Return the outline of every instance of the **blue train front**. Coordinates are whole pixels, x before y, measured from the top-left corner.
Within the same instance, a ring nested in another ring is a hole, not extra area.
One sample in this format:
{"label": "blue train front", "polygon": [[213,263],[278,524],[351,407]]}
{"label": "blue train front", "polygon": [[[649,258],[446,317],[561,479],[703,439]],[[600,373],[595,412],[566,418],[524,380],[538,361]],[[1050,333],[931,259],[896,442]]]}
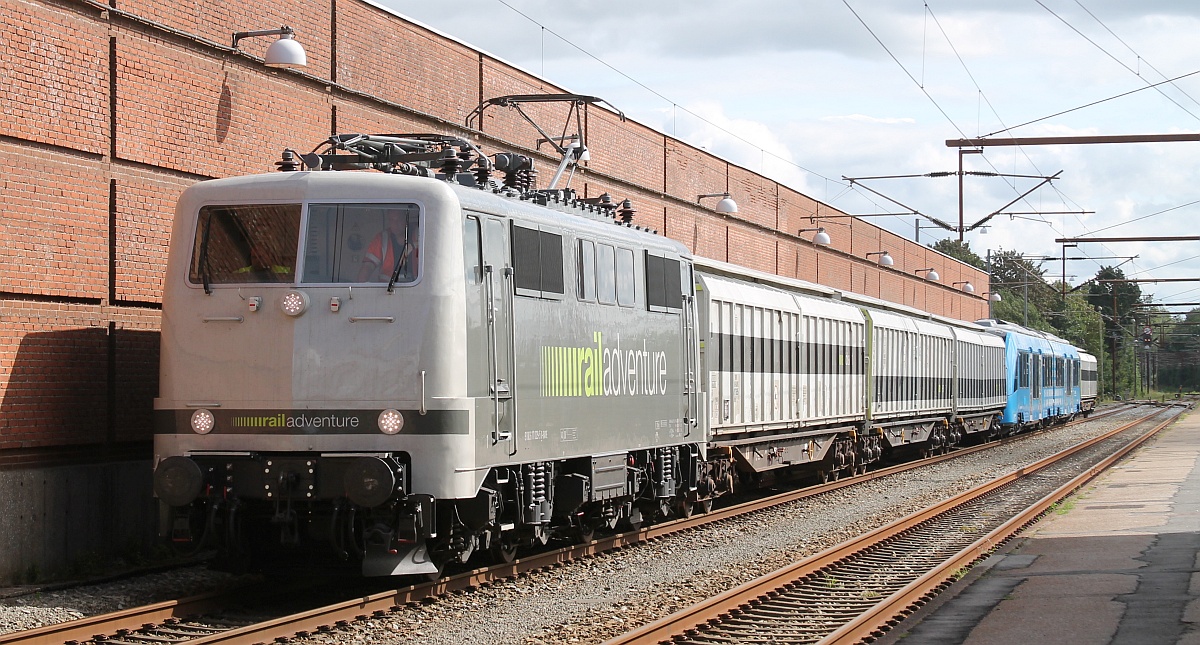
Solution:
{"label": "blue train front", "polygon": [[[1065,421],[1085,412],[1082,401],[1084,371],[1079,350],[1064,340],[1047,333],[998,320],[983,320],[977,322],[1005,340],[1006,385],[1007,401],[1001,420],[1002,429],[1008,434]],[[1094,407],[1095,371],[1089,380],[1092,397],[1090,405]]]}

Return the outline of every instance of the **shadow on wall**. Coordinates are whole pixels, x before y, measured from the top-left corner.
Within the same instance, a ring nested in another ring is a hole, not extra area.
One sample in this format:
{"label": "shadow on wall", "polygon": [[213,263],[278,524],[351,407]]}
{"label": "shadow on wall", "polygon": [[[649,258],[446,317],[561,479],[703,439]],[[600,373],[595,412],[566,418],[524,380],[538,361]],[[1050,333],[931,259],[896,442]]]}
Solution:
{"label": "shadow on wall", "polygon": [[154,544],[156,504],[152,498],[150,469],[153,401],[158,385],[159,332],[96,327],[28,334],[21,340],[5,382],[0,382],[0,493],[0,567],[0,582],[31,582],[80,573],[85,568],[112,562],[120,556],[144,553]]}
{"label": "shadow on wall", "polygon": [[[20,342],[6,382],[0,382],[0,449],[65,446],[151,440],[153,431],[153,400],[158,390],[159,332],[92,327],[58,331],[26,334]],[[92,455],[101,460],[103,455]]]}

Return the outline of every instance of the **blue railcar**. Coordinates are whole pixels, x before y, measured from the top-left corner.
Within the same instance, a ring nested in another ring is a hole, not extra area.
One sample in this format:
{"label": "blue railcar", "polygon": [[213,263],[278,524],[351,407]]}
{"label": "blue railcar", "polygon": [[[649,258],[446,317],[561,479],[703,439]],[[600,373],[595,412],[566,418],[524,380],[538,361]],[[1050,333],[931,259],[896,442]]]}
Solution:
{"label": "blue railcar", "polygon": [[1064,340],[1048,333],[997,320],[983,320],[977,322],[1005,340],[1006,390],[1007,402],[1001,418],[1001,427],[1005,435],[1069,420],[1082,412],[1080,383],[1081,361],[1079,350]]}

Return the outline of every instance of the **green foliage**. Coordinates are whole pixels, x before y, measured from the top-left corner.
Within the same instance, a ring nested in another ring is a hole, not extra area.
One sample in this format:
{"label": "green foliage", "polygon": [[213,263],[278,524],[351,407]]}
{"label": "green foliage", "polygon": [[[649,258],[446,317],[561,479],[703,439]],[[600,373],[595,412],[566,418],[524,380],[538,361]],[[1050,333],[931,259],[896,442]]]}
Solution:
{"label": "green foliage", "polygon": [[984,271],[986,271],[986,261],[971,250],[969,242],[961,241],[954,239],[943,239],[927,246],[939,252]]}
{"label": "green foliage", "polygon": [[[1003,300],[999,304],[999,311],[993,306],[994,317],[1033,328],[1053,332],[1055,328],[1046,321],[1045,312],[1058,311],[1062,298],[1060,290],[1045,281],[1046,270],[1040,267],[1040,261],[1026,260],[1020,252],[1002,250],[989,256],[991,271],[991,292],[1000,294]],[[1011,303],[1016,309],[1002,306],[1005,301]]]}

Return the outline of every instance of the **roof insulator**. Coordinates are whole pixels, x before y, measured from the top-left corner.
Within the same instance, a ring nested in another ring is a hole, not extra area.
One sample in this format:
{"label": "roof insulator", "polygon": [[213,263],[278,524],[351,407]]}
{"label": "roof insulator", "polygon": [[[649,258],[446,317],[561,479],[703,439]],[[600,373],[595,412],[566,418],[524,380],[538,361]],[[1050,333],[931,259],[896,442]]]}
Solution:
{"label": "roof insulator", "polygon": [[625,199],[621,204],[620,208],[617,210],[617,214],[621,219],[623,223],[629,224],[633,219],[637,211],[633,207],[631,200]]}

